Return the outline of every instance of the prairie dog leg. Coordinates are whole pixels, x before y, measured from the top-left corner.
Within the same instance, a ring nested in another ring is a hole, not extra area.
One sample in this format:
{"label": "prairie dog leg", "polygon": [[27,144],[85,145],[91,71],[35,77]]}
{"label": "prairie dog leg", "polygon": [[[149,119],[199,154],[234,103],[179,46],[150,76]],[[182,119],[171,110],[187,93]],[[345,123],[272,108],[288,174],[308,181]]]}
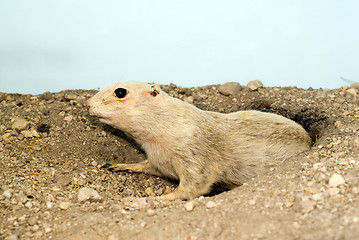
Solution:
{"label": "prairie dog leg", "polygon": [[[157,200],[168,201],[172,201],[177,199],[186,200],[198,197],[203,195],[209,192],[213,183],[208,181],[195,182],[185,181],[180,180],[180,183],[176,190],[175,190],[171,193],[156,197]],[[192,181],[195,179],[191,179]]]}
{"label": "prairie dog leg", "polygon": [[130,171],[135,172],[144,173],[161,177],[164,175],[161,173],[146,160],[144,161],[139,163],[127,164],[107,164],[102,167],[105,168],[113,172],[122,171]]}

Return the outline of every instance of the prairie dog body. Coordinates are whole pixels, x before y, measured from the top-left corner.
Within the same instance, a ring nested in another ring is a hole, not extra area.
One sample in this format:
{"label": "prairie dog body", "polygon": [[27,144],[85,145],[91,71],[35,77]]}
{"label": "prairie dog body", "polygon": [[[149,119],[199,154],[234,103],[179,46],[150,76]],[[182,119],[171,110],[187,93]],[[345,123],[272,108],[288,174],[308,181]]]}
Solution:
{"label": "prairie dog body", "polygon": [[129,164],[114,164],[108,168],[114,171],[128,170],[179,179],[179,186],[174,192],[158,197],[163,200],[190,199],[206,194],[210,191],[213,184],[221,184],[227,188],[232,188],[241,184],[263,171],[266,164],[282,161],[310,148],[311,140],[306,131],[298,124],[291,120],[275,114],[256,111],[241,111],[227,114],[205,111],[201,110],[190,104],[169,96],[156,85],[134,82],[124,82],[115,85],[99,92],[86,102],[91,114],[99,117],[101,121],[122,131],[138,142],[147,153],[147,160],[141,163]]}

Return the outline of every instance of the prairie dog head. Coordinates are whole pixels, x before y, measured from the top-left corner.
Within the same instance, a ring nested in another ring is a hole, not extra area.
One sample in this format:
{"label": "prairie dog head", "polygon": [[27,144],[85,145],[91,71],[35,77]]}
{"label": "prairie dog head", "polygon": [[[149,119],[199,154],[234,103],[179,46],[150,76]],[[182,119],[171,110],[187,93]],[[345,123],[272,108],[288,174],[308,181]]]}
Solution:
{"label": "prairie dog head", "polygon": [[160,103],[162,98],[168,95],[160,89],[158,85],[135,82],[125,82],[116,84],[101,91],[87,101],[87,107],[89,108],[90,114],[99,117],[100,121],[118,128],[121,130],[125,130],[126,126],[133,125],[134,122],[139,124],[145,118],[151,118],[152,113],[156,112],[156,108]]}

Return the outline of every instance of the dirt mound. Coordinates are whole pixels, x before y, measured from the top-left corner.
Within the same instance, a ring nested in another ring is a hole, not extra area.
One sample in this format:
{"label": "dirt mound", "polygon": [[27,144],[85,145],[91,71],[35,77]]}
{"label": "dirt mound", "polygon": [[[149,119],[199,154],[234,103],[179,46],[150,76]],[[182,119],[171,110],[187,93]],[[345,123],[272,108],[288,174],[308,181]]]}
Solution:
{"label": "dirt mound", "polygon": [[[225,96],[218,91],[219,85],[207,86],[196,88],[182,88],[172,84],[161,87],[170,95],[191,103],[202,109],[226,113],[241,110],[253,109],[280,114],[302,124],[315,142],[311,150],[272,169],[264,176],[260,176],[236,189],[207,197],[198,198],[190,201],[158,202],[150,197],[174,191],[176,183],[152,176],[124,172],[112,173],[100,168],[106,163],[125,162],[137,162],[145,159],[145,154],[134,141],[119,131],[99,122],[88,114],[84,104],[96,91],[79,90],[56,93],[45,93],[38,96],[0,93],[0,190],[0,239],[40,239],[44,238],[61,239],[281,239],[353,239],[359,235],[359,157],[359,112],[358,89],[345,87],[336,90],[285,88],[260,88],[255,91],[243,87],[236,94]],[[100,198],[95,194],[82,196],[82,188],[89,188],[99,194]]]}

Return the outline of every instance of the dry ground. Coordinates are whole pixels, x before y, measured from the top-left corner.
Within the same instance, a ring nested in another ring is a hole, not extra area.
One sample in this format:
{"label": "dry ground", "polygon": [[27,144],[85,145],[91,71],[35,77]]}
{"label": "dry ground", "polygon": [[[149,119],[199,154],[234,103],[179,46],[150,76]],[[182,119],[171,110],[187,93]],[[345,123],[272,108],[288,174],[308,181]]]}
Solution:
{"label": "dry ground", "polygon": [[[99,122],[88,114],[84,104],[96,91],[79,90],[56,93],[45,93],[37,96],[0,93],[0,239],[160,239],[359,239],[359,102],[357,85],[334,90],[286,88],[261,88],[254,92],[244,87],[237,95],[224,96],[218,92],[218,85],[195,88],[183,88],[171,85],[161,87],[171,95],[190,102],[202,109],[223,112],[229,112],[247,109],[256,109],[281,114],[302,124],[316,141],[311,150],[276,167],[271,168],[265,176],[260,176],[231,191],[187,201],[157,202],[151,197],[172,191],[177,184],[167,180],[151,176],[124,172],[112,173],[100,168],[105,163],[142,161],[146,156],[133,141],[120,132]],[[95,190],[100,196],[88,196],[88,200],[78,201],[79,190],[85,187]],[[27,121],[19,129],[13,124],[19,122],[19,116]]]}

